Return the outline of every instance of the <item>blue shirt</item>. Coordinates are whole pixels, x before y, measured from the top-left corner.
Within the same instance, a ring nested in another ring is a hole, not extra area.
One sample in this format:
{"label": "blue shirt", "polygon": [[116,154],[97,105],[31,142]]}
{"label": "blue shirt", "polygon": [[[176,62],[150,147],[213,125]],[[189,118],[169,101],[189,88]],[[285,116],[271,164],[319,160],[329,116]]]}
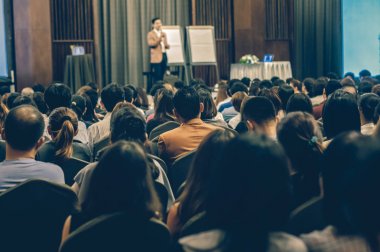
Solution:
{"label": "blue shirt", "polygon": [[0,192],[1,192],[29,179],[39,179],[57,183],[61,184],[65,184],[64,175],[62,169],[58,166],[54,164],[37,161],[33,159],[21,159],[17,160],[6,160],[0,163]]}

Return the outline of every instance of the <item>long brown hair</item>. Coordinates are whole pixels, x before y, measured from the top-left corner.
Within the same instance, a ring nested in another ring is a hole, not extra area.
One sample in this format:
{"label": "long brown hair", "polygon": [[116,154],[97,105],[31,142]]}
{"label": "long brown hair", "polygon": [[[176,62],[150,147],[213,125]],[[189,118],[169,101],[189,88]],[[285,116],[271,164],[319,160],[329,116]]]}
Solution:
{"label": "long brown hair", "polygon": [[78,119],[74,111],[68,108],[61,107],[53,110],[49,117],[49,127],[53,140],[55,144],[56,150],[55,156],[58,158],[70,158],[73,153],[73,148],[72,146],[74,137],[78,130]]}

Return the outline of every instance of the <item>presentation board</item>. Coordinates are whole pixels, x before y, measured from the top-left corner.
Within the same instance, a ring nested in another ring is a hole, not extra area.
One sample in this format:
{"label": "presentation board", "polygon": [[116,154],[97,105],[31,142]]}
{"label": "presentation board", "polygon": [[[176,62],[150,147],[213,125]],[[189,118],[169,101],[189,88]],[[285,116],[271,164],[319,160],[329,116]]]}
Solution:
{"label": "presentation board", "polygon": [[190,51],[190,65],[217,65],[216,49],[215,40],[214,26],[186,26],[187,32],[188,43]]}
{"label": "presentation board", "polygon": [[185,61],[182,30],[181,32],[181,26],[163,26],[162,29],[166,34],[167,36],[168,44],[170,45],[170,49],[166,51],[168,59],[168,65],[185,65]]}
{"label": "presentation board", "polygon": [[2,0],[0,0],[0,77],[8,77],[7,61],[6,46],[6,33],[5,29],[4,8],[4,1]]}

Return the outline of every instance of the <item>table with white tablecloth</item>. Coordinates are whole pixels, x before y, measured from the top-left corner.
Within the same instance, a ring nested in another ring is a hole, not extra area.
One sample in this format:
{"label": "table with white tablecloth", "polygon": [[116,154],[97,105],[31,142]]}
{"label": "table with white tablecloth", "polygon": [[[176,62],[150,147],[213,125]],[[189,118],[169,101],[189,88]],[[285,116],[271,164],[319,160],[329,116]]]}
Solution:
{"label": "table with white tablecloth", "polygon": [[280,79],[285,80],[292,77],[292,71],[290,62],[286,61],[279,61],[275,62],[261,62],[254,64],[232,64],[231,66],[230,79],[241,79],[244,77],[248,77],[252,80],[256,78],[263,80],[267,79],[268,80],[275,76],[279,77]]}

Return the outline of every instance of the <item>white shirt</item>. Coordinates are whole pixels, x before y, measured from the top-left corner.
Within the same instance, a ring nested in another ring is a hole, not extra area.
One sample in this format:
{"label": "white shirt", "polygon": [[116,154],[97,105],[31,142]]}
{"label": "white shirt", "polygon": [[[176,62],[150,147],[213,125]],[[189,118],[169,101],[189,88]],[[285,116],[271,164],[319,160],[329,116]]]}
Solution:
{"label": "white shirt", "polygon": [[92,150],[94,143],[110,135],[110,124],[111,114],[112,113],[108,112],[107,113],[102,121],[100,121],[90,126],[87,131],[88,131],[88,135],[89,141],[88,141],[90,149]]}
{"label": "white shirt", "polygon": [[78,132],[74,139],[75,140],[79,141],[84,144],[88,144],[89,143],[89,139],[88,135],[87,128],[84,122],[80,121],[78,121]]}
{"label": "white shirt", "polygon": [[232,98],[230,97],[227,98],[219,103],[217,106],[217,110],[219,110],[220,107],[224,104],[230,102]]}
{"label": "white shirt", "polygon": [[234,130],[237,126],[241,121],[241,115],[240,113],[234,117],[230,120],[228,124],[229,124]]}
{"label": "white shirt", "polygon": [[[162,39],[160,44],[161,44],[162,53],[165,53],[166,51],[165,45]],[[162,32],[163,31],[154,29],[155,32],[160,39],[161,39],[161,36]]]}

